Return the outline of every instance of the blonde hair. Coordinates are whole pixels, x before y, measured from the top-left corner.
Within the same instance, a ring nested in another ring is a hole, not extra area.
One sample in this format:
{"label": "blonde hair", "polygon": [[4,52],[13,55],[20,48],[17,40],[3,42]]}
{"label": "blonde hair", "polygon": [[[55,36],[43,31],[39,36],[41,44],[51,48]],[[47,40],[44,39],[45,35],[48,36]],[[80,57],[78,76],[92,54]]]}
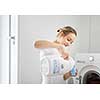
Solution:
{"label": "blonde hair", "polygon": [[66,36],[67,35],[70,33],[74,33],[77,37],[77,33],[75,29],[70,26],[66,26],[66,27],[61,28],[56,31],[60,33],[57,34],[57,37],[64,35]]}

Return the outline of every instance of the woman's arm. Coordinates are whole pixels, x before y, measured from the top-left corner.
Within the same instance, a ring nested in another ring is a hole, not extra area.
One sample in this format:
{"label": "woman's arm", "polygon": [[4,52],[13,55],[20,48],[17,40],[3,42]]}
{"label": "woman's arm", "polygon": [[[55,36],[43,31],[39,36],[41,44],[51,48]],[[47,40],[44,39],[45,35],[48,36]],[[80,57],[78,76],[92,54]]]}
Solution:
{"label": "woman's arm", "polygon": [[39,40],[35,42],[34,47],[37,48],[41,48],[39,49],[44,48],[60,48],[61,45],[50,41],[44,40]]}
{"label": "woman's arm", "polygon": [[37,40],[34,45],[35,48],[43,49],[48,48],[56,48],[60,54],[61,54],[64,59],[68,59],[69,55],[69,53],[65,51],[65,47],[63,45],[53,42],[45,40]]}

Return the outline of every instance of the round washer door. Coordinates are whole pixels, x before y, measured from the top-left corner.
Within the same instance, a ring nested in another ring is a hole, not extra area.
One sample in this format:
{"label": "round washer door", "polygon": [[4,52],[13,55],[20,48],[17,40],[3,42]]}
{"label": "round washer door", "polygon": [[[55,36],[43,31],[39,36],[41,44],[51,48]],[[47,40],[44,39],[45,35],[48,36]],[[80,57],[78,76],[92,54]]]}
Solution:
{"label": "round washer door", "polygon": [[100,68],[96,66],[92,65],[89,65],[85,66],[80,70],[79,75],[79,83],[82,84],[100,84]]}

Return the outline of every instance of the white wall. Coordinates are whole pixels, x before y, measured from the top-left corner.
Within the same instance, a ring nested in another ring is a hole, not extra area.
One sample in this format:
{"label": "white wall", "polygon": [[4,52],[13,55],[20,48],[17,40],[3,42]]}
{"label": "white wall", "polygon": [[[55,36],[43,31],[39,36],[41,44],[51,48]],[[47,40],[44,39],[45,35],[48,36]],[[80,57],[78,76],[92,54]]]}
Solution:
{"label": "white wall", "polygon": [[[1,36],[1,30],[0,33],[0,48],[2,44],[2,37],[1,39],[2,34]],[[2,60],[1,53],[1,48],[0,51],[0,67],[1,65],[1,58]],[[1,15],[0,17],[0,31],[1,29]],[[1,66],[0,68],[1,70]]]}
{"label": "white wall", "polygon": [[0,18],[0,83],[5,83],[3,84],[9,83],[9,16],[5,15],[1,15]]}
{"label": "white wall", "polygon": [[[30,16],[26,15],[28,16],[19,16],[19,30],[18,35],[19,41],[18,46],[19,44],[18,57],[19,66],[18,75],[18,79],[19,83],[41,83],[41,78],[39,56],[39,52],[35,49],[33,47],[33,41],[39,39],[47,39],[54,40],[56,37],[56,30],[61,27],[68,25],[74,26],[76,30],[79,31],[80,27],[80,16],[69,16],[65,15],[57,16],[59,15],[53,16],[55,15],[51,15],[45,16],[47,15],[41,16],[43,15],[35,16],[37,15]],[[80,43],[76,42],[71,48],[72,55],[74,56],[77,51],[77,49],[79,44]],[[78,41],[79,39],[76,40]]]}

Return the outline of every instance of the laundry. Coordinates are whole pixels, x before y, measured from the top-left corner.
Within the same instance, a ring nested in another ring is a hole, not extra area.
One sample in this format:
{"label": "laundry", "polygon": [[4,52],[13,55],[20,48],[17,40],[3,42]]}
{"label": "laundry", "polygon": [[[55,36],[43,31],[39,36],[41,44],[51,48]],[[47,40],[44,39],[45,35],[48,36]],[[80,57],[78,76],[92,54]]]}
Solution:
{"label": "laundry", "polygon": [[68,57],[70,58],[68,60],[64,60],[63,58],[56,55],[47,55],[49,56],[44,56],[41,60],[41,72],[42,74],[50,76],[51,74],[51,76],[54,75],[59,75],[64,74],[70,71],[71,70],[72,70],[72,74],[75,74],[73,67],[75,68],[75,62],[72,57]]}

